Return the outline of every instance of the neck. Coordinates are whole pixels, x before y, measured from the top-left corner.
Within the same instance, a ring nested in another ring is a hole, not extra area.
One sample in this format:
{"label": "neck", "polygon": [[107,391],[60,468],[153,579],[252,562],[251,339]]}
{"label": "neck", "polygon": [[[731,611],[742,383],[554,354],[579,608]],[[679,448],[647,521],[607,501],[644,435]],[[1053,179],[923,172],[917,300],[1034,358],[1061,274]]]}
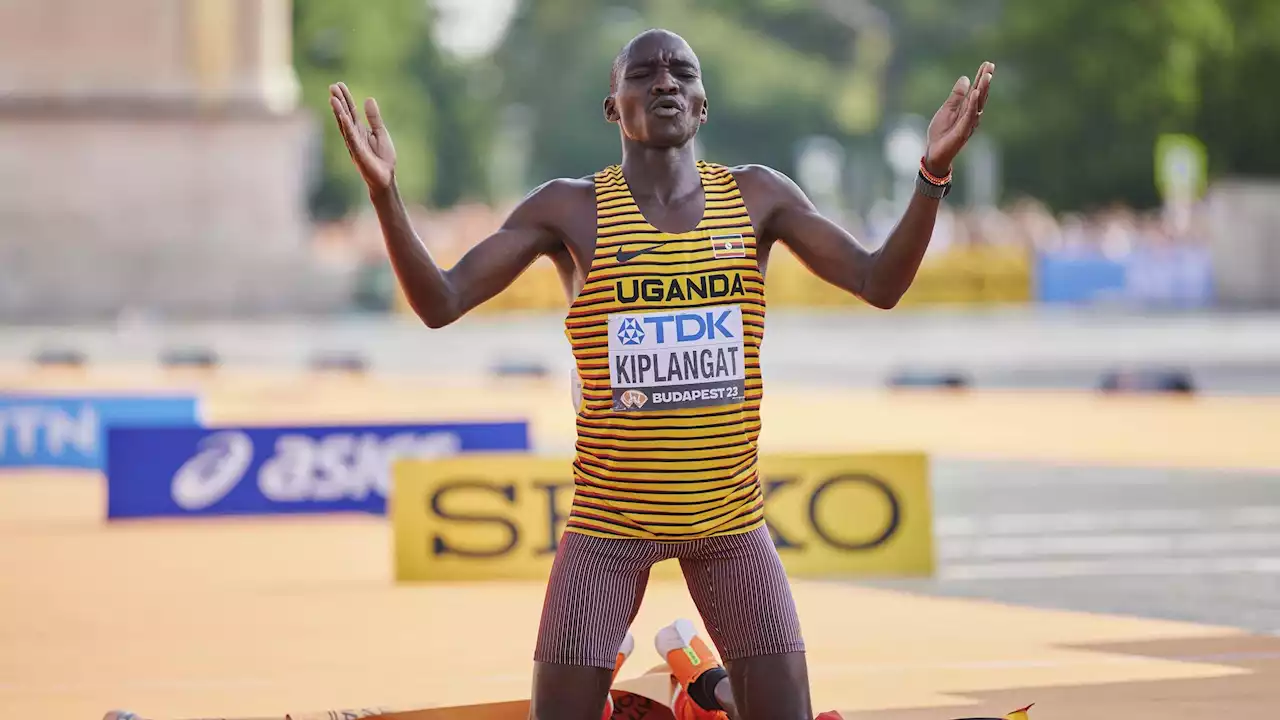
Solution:
{"label": "neck", "polygon": [[701,189],[701,180],[698,170],[692,141],[680,146],[665,148],[652,148],[624,141],[623,150],[622,171],[633,196],[638,194],[650,197],[663,204]]}

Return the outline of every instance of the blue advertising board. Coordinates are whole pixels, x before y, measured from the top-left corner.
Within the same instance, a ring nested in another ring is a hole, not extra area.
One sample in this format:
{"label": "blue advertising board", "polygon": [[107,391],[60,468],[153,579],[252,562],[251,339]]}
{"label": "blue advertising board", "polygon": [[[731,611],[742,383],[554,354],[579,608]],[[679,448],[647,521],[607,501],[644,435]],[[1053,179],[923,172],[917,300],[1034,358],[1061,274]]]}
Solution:
{"label": "blue advertising board", "polygon": [[1115,258],[1096,250],[1040,252],[1037,257],[1035,272],[1036,297],[1041,303],[1086,305],[1107,304],[1146,307],[1203,308],[1213,303],[1213,284],[1211,254],[1208,249],[1190,246],[1137,248]]}
{"label": "blue advertising board", "polygon": [[389,472],[393,460],[402,457],[426,458],[478,451],[527,451],[531,445],[526,422],[477,422],[400,425],[287,427],[162,428],[113,428],[108,435],[108,518],[298,514],[345,512],[386,513],[390,483]]}
{"label": "blue advertising board", "polygon": [[198,403],[196,398],[187,396],[137,396],[109,395],[91,396],[0,393],[0,468],[61,469],[103,470],[105,466],[106,433],[110,428],[134,425],[195,427],[199,425]]}

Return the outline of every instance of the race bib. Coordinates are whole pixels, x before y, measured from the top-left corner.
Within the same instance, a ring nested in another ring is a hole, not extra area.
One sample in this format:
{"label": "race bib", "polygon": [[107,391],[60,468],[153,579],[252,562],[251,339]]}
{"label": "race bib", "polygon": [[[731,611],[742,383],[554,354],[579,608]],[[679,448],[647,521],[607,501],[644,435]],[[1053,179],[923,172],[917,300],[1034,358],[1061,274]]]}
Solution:
{"label": "race bib", "polygon": [[741,308],[737,304],[685,310],[611,314],[609,318],[609,366],[614,410],[631,412],[656,411],[734,404],[742,402],[744,395],[744,346]]}

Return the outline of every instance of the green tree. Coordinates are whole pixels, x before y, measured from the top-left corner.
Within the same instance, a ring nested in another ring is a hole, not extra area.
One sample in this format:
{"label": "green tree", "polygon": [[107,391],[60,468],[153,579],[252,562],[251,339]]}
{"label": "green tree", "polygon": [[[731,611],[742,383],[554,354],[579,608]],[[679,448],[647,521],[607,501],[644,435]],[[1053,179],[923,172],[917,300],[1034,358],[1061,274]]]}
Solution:
{"label": "green tree", "polygon": [[1219,0],[1139,0],[1101,4],[1093,0],[1055,0],[1051,2],[1006,2],[998,23],[976,43],[997,61],[999,90],[993,90],[983,128],[998,138],[1002,146],[1006,187],[1041,198],[1059,209],[1078,209],[1122,201],[1141,207],[1158,203],[1154,179],[1154,141],[1159,133],[1193,131],[1203,104],[1205,71],[1231,47],[1232,22]]}
{"label": "green tree", "polygon": [[487,156],[491,145],[497,96],[496,83],[489,81],[494,70],[487,60],[464,62],[452,57],[433,42],[420,44],[412,60],[413,74],[434,109],[435,124],[427,140],[435,169],[427,204],[436,207],[448,207],[463,201],[485,201],[489,199]]}
{"label": "green tree", "polygon": [[1268,88],[1276,84],[1271,78],[1280,63],[1280,3],[1275,0],[1223,0],[1223,4],[1230,16],[1234,30],[1231,44],[1218,60],[1202,67],[1201,84],[1203,95],[1194,128],[1207,147],[1211,173],[1215,175],[1280,176],[1280,146],[1277,142],[1277,121],[1280,117],[1280,96]]}
{"label": "green tree", "polygon": [[413,62],[422,60],[423,47],[432,46],[430,16],[423,0],[379,0],[375,6],[363,0],[328,0],[324,2],[294,1],[294,59],[302,90],[302,103],[313,112],[322,136],[322,166],[319,180],[310,200],[314,215],[324,218],[339,217],[364,200],[364,185],[352,166],[328,105],[328,85],[340,80],[345,81],[360,104],[365,96],[379,97],[379,105],[394,136],[398,156],[397,179],[406,198],[418,202],[429,202],[434,183],[435,159],[431,139],[437,117],[427,90],[414,74]]}
{"label": "green tree", "polygon": [[535,119],[531,164],[532,183],[548,177],[585,175],[618,159],[617,129],[605,123],[601,112],[613,59],[624,43],[643,29],[660,25],[687,37],[702,60],[712,119],[698,137],[708,159],[728,163],[761,162],[792,173],[797,142],[808,134],[820,133],[848,139],[873,131],[879,121],[878,90],[873,80],[858,73],[857,31],[833,21],[816,0],[717,0],[697,5],[679,0],[617,0],[609,6],[590,0],[544,0],[523,3],[496,60],[504,73],[504,101],[529,106]]}

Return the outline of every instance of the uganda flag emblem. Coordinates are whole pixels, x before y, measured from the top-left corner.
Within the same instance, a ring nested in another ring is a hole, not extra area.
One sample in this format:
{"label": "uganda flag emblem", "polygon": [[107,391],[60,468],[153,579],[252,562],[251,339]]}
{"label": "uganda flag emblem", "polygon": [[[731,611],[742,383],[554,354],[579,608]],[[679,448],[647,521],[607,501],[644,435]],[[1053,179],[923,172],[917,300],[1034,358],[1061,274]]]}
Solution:
{"label": "uganda flag emblem", "polygon": [[735,258],[745,258],[747,255],[745,242],[741,234],[717,235],[710,238],[714,257],[718,259]]}

